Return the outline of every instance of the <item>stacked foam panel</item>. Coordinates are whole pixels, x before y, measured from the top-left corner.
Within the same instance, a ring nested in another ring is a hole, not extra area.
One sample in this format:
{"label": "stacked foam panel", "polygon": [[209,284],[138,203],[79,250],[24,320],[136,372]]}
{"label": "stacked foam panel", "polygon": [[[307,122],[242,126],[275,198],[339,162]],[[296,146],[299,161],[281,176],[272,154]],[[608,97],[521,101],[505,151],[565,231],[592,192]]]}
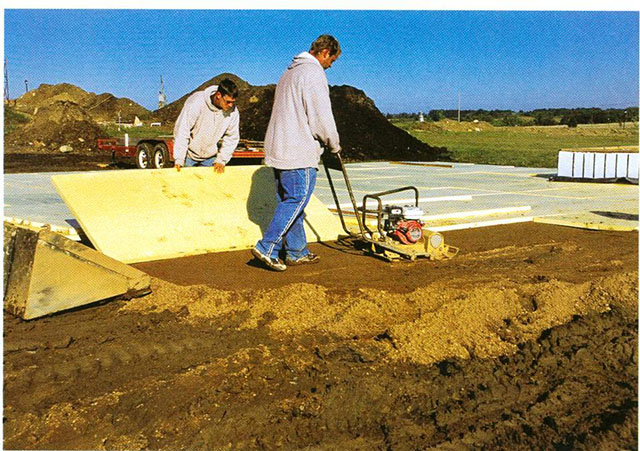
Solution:
{"label": "stacked foam panel", "polygon": [[557,179],[581,179],[597,181],[612,181],[622,179],[638,182],[638,153],[625,153],[611,152],[607,153],[587,152],[560,151],[558,155],[558,166]]}

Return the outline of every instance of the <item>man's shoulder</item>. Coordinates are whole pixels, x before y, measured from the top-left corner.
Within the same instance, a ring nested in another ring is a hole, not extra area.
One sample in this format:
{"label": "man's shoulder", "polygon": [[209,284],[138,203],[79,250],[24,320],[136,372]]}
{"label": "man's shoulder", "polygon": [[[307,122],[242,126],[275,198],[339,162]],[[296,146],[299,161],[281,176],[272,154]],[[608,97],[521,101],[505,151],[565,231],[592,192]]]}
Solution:
{"label": "man's shoulder", "polygon": [[292,73],[290,75],[290,80],[297,80],[298,83],[321,82],[326,82],[327,80],[326,75],[321,67],[316,65],[309,64],[305,64],[292,69],[291,68]]}
{"label": "man's shoulder", "polygon": [[202,91],[196,91],[189,95],[186,101],[187,102],[193,102],[204,101],[204,91],[200,90]]}

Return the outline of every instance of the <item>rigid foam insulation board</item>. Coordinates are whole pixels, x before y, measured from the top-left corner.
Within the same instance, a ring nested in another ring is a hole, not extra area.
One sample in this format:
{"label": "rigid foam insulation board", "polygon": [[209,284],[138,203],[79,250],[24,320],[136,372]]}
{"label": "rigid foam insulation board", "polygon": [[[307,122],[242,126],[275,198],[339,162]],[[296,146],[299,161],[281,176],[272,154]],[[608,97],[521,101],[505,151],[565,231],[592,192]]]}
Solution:
{"label": "rigid foam insulation board", "polygon": [[561,151],[558,154],[558,163],[557,176],[580,179],[610,179],[623,178],[627,177],[637,179],[638,177],[638,153],[611,152],[605,153]]}
{"label": "rigid foam insulation board", "polygon": [[628,177],[634,179],[638,179],[639,171],[639,154],[635,153],[631,153],[628,157]]}
{"label": "rigid foam insulation board", "polygon": [[573,177],[573,152],[563,151],[558,152],[558,160],[557,175],[561,177]]}
{"label": "rigid foam insulation board", "polygon": [[[222,174],[218,174],[208,167],[184,168],[179,172],[174,169],[98,171],[51,176],[54,186],[96,249],[111,257],[126,263],[141,262],[207,253],[250,248],[261,238],[271,219],[276,205],[273,169],[262,166],[231,166]],[[308,242],[336,240],[342,232],[339,220],[313,195],[306,209],[305,228]]]}
{"label": "rigid foam insulation board", "polygon": [[118,296],[135,297],[150,292],[150,277],[146,274],[84,245],[68,239],[60,234],[44,229],[39,230],[4,222],[4,309],[23,319],[32,319]]}

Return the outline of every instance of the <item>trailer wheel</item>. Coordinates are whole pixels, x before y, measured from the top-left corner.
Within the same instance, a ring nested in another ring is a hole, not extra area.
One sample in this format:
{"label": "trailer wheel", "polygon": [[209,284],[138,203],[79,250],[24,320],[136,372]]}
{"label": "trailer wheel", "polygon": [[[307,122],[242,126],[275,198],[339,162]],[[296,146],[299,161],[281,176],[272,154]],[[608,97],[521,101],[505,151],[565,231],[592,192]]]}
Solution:
{"label": "trailer wheel", "polygon": [[136,166],[141,169],[146,169],[151,167],[151,154],[152,154],[150,145],[147,143],[141,143],[137,145],[136,158]]}
{"label": "trailer wheel", "polygon": [[166,145],[162,143],[155,144],[153,151],[152,166],[157,169],[161,169],[169,166],[169,154]]}

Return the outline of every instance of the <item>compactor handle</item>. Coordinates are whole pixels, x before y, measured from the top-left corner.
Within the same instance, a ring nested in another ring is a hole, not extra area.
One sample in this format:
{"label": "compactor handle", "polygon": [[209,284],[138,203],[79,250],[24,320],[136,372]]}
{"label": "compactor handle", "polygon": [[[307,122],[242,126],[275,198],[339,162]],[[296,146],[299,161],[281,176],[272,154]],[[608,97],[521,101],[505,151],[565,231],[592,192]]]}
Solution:
{"label": "compactor handle", "polygon": [[344,172],[344,168],[343,163],[340,152],[336,153],[331,152],[326,148],[321,157],[324,166],[330,169],[338,170],[339,171]]}

